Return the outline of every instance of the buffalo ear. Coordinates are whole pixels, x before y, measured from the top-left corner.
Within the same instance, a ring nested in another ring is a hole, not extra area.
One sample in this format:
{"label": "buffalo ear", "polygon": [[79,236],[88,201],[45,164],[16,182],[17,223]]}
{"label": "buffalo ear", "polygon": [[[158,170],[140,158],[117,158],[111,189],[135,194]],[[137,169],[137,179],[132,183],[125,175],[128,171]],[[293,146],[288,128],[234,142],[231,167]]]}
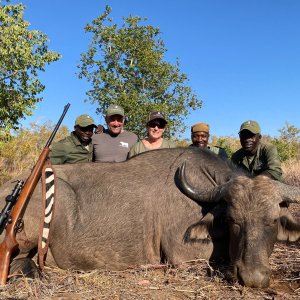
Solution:
{"label": "buffalo ear", "polygon": [[[212,222],[208,220],[204,220],[204,218],[198,222],[190,226],[189,226],[184,235],[183,239],[184,243],[207,243],[211,241],[211,238],[209,234],[209,227],[212,226]],[[212,216],[209,212],[206,216],[208,215]]]}
{"label": "buffalo ear", "polygon": [[217,238],[217,239],[222,238],[227,235],[227,225],[225,215],[227,205],[224,203],[219,203],[214,207],[198,222],[189,226],[184,235],[183,239],[184,243],[208,243],[212,241]]}
{"label": "buffalo ear", "polygon": [[296,223],[292,218],[286,215],[279,217],[278,228],[278,230],[277,239],[281,241],[291,241],[293,242],[298,240],[300,236],[300,224]]}
{"label": "buffalo ear", "polygon": [[190,226],[189,227],[186,232],[183,239],[185,243],[194,243],[198,242],[199,243],[207,243],[211,241],[211,237],[209,233],[209,229],[213,226],[213,222],[215,218],[215,216],[214,212],[215,208],[210,212],[209,212],[198,222]]}

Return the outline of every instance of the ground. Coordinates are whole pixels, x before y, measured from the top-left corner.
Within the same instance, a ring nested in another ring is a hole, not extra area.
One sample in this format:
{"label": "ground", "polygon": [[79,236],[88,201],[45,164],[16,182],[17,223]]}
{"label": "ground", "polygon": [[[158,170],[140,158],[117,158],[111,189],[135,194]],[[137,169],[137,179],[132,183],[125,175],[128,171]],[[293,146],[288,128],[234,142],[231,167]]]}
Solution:
{"label": "ground", "polygon": [[[272,275],[270,287],[265,289],[255,289],[244,287],[236,283],[227,283],[221,270],[214,270],[205,260],[197,260],[186,262],[175,267],[167,265],[148,265],[120,272],[105,271],[83,272],[73,272],[47,267],[45,271],[45,276],[42,280],[21,278],[4,286],[0,287],[0,299],[47,299],[51,300],[82,299],[154,299],[158,300],[163,299],[177,300],[186,299],[272,299],[276,300],[289,299],[300,299],[300,242],[291,244],[285,243],[277,243],[273,253],[270,258],[270,262],[272,270]],[[291,209],[297,217],[298,205],[292,205]]]}

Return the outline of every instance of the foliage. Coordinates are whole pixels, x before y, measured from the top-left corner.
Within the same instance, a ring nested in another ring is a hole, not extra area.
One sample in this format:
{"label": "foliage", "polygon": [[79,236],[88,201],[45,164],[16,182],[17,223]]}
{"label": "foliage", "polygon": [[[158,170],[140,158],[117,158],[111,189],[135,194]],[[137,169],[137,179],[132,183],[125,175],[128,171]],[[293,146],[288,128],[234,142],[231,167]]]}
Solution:
{"label": "foliage", "polygon": [[189,147],[187,146],[191,145],[191,141],[190,140],[186,138],[187,139],[180,140],[182,139],[176,139],[174,140],[178,148],[179,147]]}
{"label": "foliage", "polygon": [[272,143],[277,146],[278,153],[281,160],[281,161],[285,161],[289,159],[299,158],[299,152],[300,148],[299,146],[300,140],[300,138],[299,134],[300,130],[294,126],[289,124],[286,122],[285,126],[283,128],[279,130],[280,134],[280,137],[278,138],[273,139]]}
{"label": "foliage", "polygon": [[81,54],[81,65],[77,66],[80,70],[79,78],[86,78],[91,85],[91,90],[87,91],[88,100],[99,105],[97,109],[97,114],[105,114],[107,107],[113,103],[121,105],[124,109],[128,117],[126,129],[136,132],[139,136],[143,136],[148,113],[152,111],[163,111],[168,115],[170,136],[174,136],[176,132],[182,132],[185,128],[183,120],[191,111],[201,107],[202,103],[186,84],[188,78],[186,74],[180,72],[178,58],[174,65],[163,60],[166,49],[164,43],[159,37],[160,30],[150,25],[141,25],[140,23],[147,20],[139,17],[128,16],[123,18],[124,23],[119,29],[109,16],[112,8],[106,6],[105,12],[85,27],[85,31],[92,34],[92,39],[87,52]]}
{"label": "foliage", "polygon": [[[45,122],[42,126],[32,122],[30,129],[22,129],[15,131],[13,135],[8,138],[0,140],[0,184],[12,177],[18,176],[24,169],[32,168],[36,162],[39,155],[43,149],[55,126],[49,122]],[[68,135],[68,128],[62,125],[55,136],[55,141],[59,140]]]}
{"label": "foliage", "polygon": [[211,137],[212,143],[210,144],[215,145],[224,148],[229,158],[233,155],[232,154],[240,148],[240,143],[239,139],[236,139],[232,137],[225,136],[221,137],[213,136]]}
{"label": "foliage", "polygon": [[44,90],[44,86],[38,78],[38,71],[44,71],[44,66],[59,59],[60,55],[49,50],[47,44],[48,40],[46,35],[36,29],[31,31],[27,28],[30,24],[23,19],[25,6],[21,4],[15,5],[0,5],[0,28],[1,32],[0,39],[0,132],[9,132],[11,128],[16,128],[20,119],[32,114],[31,110],[34,108],[36,103],[43,99],[36,96]]}
{"label": "foliage", "polygon": [[[50,135],[54,127],[49,121],[41,125],[32,123],[30,129],[26,129],[16,130],[12,136],[6,135],[0,135],[0,185],[7,179],[18,176],[24,169],[31,168],[35,163],[38,157]],[[284,172],[284,177],[286,182],[292,182],[297,185],[300,185],[296,175],[299,171],[299,164],[296,159],[299,158],[300,149],[299,130],[295,126],[287,124],[280,130],[281,134],[277,139],[270,136],[263,136],[263,139],[276,145],[281,159]],[[211,144],[223,147],[230,158],[232,153],[240,148],[240,144],[239,139],[227,136],[219,137],[211,136]],[[68,129],[62,126],[55,137],[55,141],[59,140],[68,135]],[[176,143],[178,147],[188,147],[191,143],[190,139],[175,139]],[[291,169],[293,165],[295,170]]]}
{"label": "foliage", "polygon": [[[269,136],[270,135],[265,135],[261,138],[266,142],[274,144],[277,148],[278,153],[279,157],[282,162],[293,159],[296,159],[300,157],[300,138],[299,136],[300,130],[293,125],[286,123],[282,129],[279,129],[280,135],[278,138]],[[229,157],[236,151],[241,147],[239,140],[232,137],[220,137],[212,136],[212,144],[217,145],[223,147],[226,151]]]}

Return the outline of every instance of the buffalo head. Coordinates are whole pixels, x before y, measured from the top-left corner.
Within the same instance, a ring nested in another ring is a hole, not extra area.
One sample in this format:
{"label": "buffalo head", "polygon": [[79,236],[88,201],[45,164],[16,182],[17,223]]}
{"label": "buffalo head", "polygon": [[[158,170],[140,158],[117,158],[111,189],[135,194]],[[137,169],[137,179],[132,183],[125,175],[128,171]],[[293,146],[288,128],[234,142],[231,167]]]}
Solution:
{"label": "buffalo head", "polygon": [[[186,165],[185,161],[179,169],[178,176],[178,181],[179,187],[184,194],[198,203],[209,202],[222,203],[226,202],[224,214],[210,214],[208,219],[207,215],[200,221],[198,225],[202,227],[217,218],[224,217],[226,221],[229,232],[229,256],[230,262],[228,272],[230,278],[239,281],[247,286],[263,288],[269,286],[270,278],[270,273],[269,258],[273,250],[276,240],[285,240],[294,241],[298,239],[300,235],[300,225],[295,222],[286,207],[282,207],[284,203],[291,202],[299,203],[300,199],[300,188],[287,185],[262,176],[252,178],[245,176],[234,176],[224,184],[216,186],[212,189],[199,188],[191,185],[188,181],[185,173]],[[197,223],[192,230],[197,231]],[[211,220],[208,222],[202,222],[206,219]]]}

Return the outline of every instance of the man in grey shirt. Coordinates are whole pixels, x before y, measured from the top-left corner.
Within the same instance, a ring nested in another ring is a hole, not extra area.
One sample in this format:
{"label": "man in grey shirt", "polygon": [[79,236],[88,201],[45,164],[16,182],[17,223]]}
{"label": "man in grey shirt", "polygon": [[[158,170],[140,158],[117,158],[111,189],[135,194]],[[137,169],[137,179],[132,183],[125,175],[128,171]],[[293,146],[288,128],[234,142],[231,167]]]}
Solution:
{"label": "man in grey shirt", "polygon": [[126,160],[131,147],[137,142],[138,138],[136,134],[127,131],[123,129],[125,120],[125,116],[124,111],[122,107],[118,105],[110,105],[107,110],[106,117],[105,119],[107,124],[108,129],[99,134],[95,134],[92,139],[93,143],[94,159],[95,162],[120,162]]}

